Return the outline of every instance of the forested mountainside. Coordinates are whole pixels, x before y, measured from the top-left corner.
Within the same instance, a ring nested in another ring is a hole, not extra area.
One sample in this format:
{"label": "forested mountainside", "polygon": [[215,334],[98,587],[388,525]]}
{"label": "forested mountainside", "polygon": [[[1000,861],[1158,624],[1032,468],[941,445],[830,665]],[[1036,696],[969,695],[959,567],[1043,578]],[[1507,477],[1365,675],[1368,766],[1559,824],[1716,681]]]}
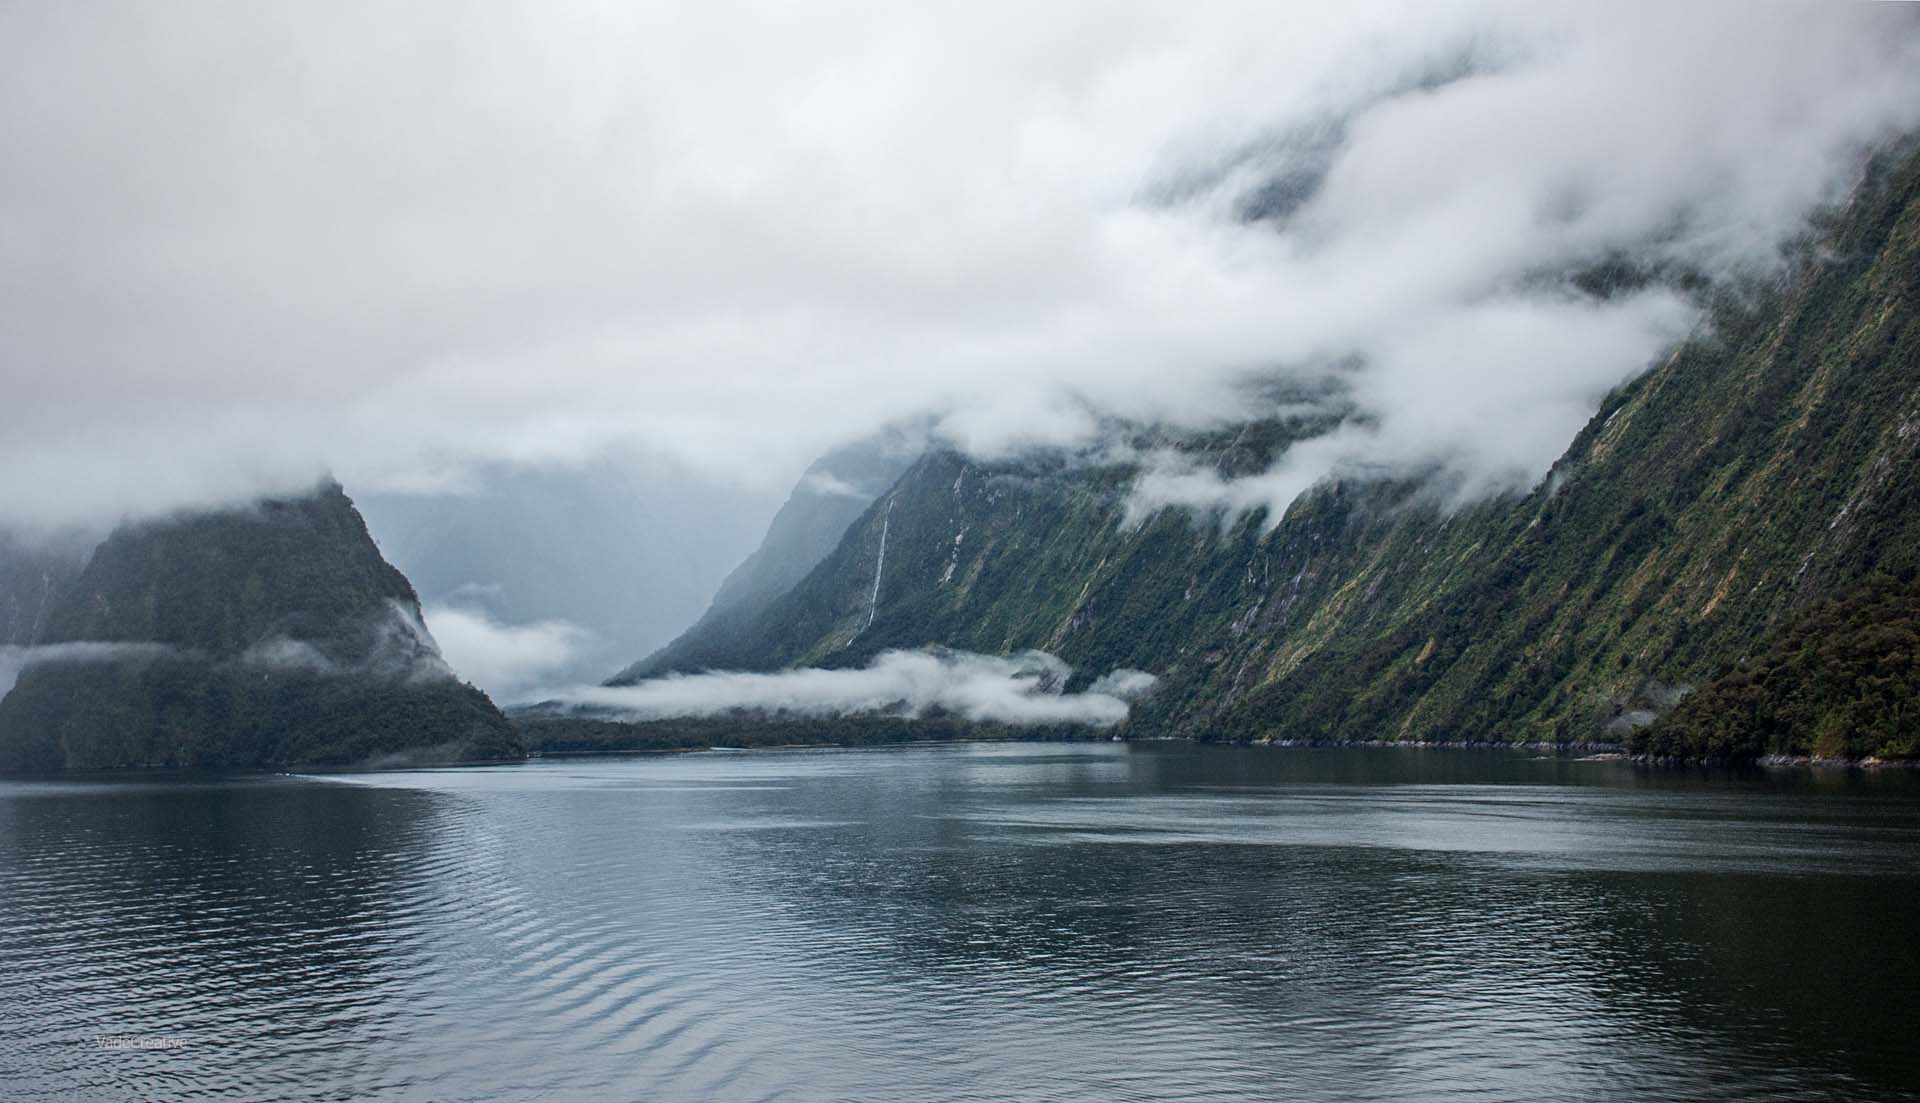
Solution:
{"label": "forested mountainside", "polygon": [[761,545],[725,578],[701,619],[667,646],[627,668],[614,680],[629,681],[701,662],[801,580],[836,547],[844,533],[920,454],[923,448],[914,434],[895,430],[832,451],[810,466],[771,522]]}
{"label": "forested mountainside", "polygon": [[1638,742],[1657,756],[1705,753],[1717,757],[1741,757],[1789,747],[1822,758],[1843,758],[1863,747],[1882,757],[1920,757],[1920,579],[1881,575],[1795,613],[1786,626],[1772,634],[1766,649],[1690,694]]}
{"label": "forested mountainside", "polygon": [[520,753],[516,735],[485,695],[451,676],[421,622],[417,597],[407,579],[380,557],[359,514],[338,485],[330,482],[305,497],[122,527],[104,541],[53,610],[30,660],[0,703],[0,768],[33,769],[168,765],[249,765],[363,761],[377,756],[411,754],[438,759],[504,757]]}
{"label": "forested mountainside", "polygon": [[[1647,727],[1686,693],[1804,630],[1807,609],[1915,575],[1920,549],[1920,356],[1914,297],[1920,286],[1920,159],[1879,168],[1784,280],[1716,307],[1713,326],[1610,396],[1537,489],[1448,511],[1421,482],[1332,481],[1303,496],[1270,534],[1253,515],[1227,529],[1170,509],[1128,528],[1123,507],[1132,470],[1062,462],[983,464],[946,451],[925,456],[863,514],[819,567],[762,613],[667,665],[673,669],[857,665],[883,649],[937,644],[986,652],[1045,648],[1078,667],[1081,680],[1116,666],[1152,670],[1163,683],[1130,722],[1134,734],[1313,740],[1622,740],[1685,755],[1730,749],[1697,720]],[[1912,743],[1877,726],[1809,731],[1788,708],[1739,752],[1906,754]],[[1262,468],[1301,430],[1277,421],[1191,447],[1230,471]],[[1832,664],[1806,664],[1803,677],[1818,680]]]}
{"label": "forested mountainside", "polygon": [[49,539],[29,539],[0,530],[0,647],[23,647],[38,642],[62,597],[84,567],[91,544],[69,533]]}

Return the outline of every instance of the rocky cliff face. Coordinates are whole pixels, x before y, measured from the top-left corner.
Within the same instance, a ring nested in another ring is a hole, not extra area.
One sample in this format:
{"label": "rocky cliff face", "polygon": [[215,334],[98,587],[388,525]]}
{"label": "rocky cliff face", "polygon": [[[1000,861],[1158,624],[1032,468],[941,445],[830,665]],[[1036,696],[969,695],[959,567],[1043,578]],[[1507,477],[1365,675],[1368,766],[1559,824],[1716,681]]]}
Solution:
{"label": "rocky cliff face", "polygon": [[418,600],[406,578],[379,556],[357,511],[337,484],[327,483],[308,496],[119,528],[102,544],[53,609],[35,648],[24,653],[16,684],[0,703],[0,765],[16,769],[81,768],[158,765],[233,766],[359,762],[382,757],[495,758],[519,754],[516,735],[483,694],[452,677],[421,622]]}
{"label": "rocky cliff face", "polygon": [[[1123,506],[1133,470],[1070,459],[985,465],[948,452],[925,456],[853,523],[832,553],[788,592],[700,655],[701,664],[755,669],[860,663],[885,648],[940,644],[977,651],[1051,650],[1084,672],[1134,666],[1162,675],[1162,689],[1134,718],[1134,730],[1212,738],[1629,741],[1686,693],[1759,649],[1803,608],[1885,576],[1910,578],[1920,565],[1920,160],[1880,170],[1782,284],[1719,306],[1709,330],[1612,396],[1535,490],[1449,511],[1420,480],[1329,483],[1309,492],[1270,533],[1255,515],[1226,528],[1170,509],[1131,526]],[[1223,470],[1259,469],[1316,426],[1274,421],[1186,447]],[[1759,750],[1798,750],[1800,734],[1775,732]]]}

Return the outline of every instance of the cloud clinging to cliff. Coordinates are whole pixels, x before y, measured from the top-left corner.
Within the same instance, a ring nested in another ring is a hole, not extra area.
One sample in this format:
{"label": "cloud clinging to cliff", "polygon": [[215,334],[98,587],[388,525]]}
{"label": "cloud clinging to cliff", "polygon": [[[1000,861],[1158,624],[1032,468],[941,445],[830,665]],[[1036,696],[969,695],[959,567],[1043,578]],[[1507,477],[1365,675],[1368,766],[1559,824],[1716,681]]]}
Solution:
{"label": "cloud clinging to cliff", "polygon": [[988,454],[1036,443],[1083,443],[1108,416],[1201,425],[1262,412],[1248,384],[1337,368],[1368,420],[1256,486],[1156,483],[1164,501],[1267,503],[1342,463],[1446,464],[1471,488],[1536,478],[1598,400],[1693,324],[1690,305],[1659,289],[1592,301],[1557,275],[1620,253],[1710,268],[1764,267],[1815,206],[1844,196],[1862,151],[1920,118],[1920,62],[1911,12],[1870,6],[1388,4],[1353,7],[1140,3],[1032,6],[540,5],[15,5],[0,12],[0,388],[0,523],[93,521],[300,485],[328,465],[354,487],[451,485],[475,463],[567,463],[612,447],[647,447],[721,477],[787,479],[823,448],[892,419],[932,413],[949,439]]}

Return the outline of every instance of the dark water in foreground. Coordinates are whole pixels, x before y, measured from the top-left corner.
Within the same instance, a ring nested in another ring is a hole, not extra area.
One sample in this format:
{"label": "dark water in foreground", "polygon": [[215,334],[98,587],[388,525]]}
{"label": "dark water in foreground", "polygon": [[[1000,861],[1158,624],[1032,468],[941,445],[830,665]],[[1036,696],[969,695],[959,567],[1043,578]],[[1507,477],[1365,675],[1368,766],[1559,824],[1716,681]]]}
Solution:
{"label": "dark water in foreground", "polygon": [[703,755],[317,779],[0,783],[0,1098],[657,1099],[1895,1099],[1920,1086],[1920,780],[1911,775],[1771,774],[1740,780],[1471,752],[1271,750],[1089,744]]}

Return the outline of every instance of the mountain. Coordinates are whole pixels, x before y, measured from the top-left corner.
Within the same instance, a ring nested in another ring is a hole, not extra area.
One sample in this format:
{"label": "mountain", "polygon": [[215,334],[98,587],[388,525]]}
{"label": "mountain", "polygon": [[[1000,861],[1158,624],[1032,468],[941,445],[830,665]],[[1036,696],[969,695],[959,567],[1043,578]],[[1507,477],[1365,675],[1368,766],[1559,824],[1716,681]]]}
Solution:
{"label": "mountain", "polygon": [[[711,482],[664,462],[614,458],[565,469],[501,469],[481,473],[475,486],[462,493],[361,495],[360,506],[383,553],[415,582],[427,606],[430,625],[437,606],[484,614],[502,626],[562,621],[574,627],[572,652],[557,666],[531,673],[542,682],[599,681],[637,655],[659,647],[695,620],[727,569],[749,551],[777,501],[770,493]],[[449,657],[458,668],[462,658],[449,637]],[[496,693],[518,688],[499,684]]]}
{"label": "mountain", "polygon": [[907,429],[894,429],[830,452],[810,466],[772,520],[759,546],[724,579],[702,618],[671,643],[622,671],[613,681],[620,685],[668,671],[690,671],[724,665],[735,652],[734,638],[833,551],[849,528],[925,449],[920,437]]}
{"label": "mountain", "polygon": [[1920,757],[1920,580],[1881,574],[1795,613],[1758,654],[1746,658],[1686,698],[1644,736],[1644,747],[1658,757],[1732,757],[1760,753],[1803,753],[1822,759]]}
{"label": "mountain", "polygon": [[432,759],[516,757],[517,736],[483,693],[454,679],[422,625],[418,600],[407,578],[380,557],[358,512],[338,484],[328,482],[306,496],[122,527],[107,537],[54,607],[12,690],[0,701],[0,765],[12,769],[87,768],[160,765],[239,766],[362,762],[386,756]]}
{"label": "mountain", "polygon": [[[1879,166],[1845,210],[1834,212],[1786,278],[1715,302],[1711,327],[1610,396],[1537,488],[1451,509],[1430,479],[1335,480],[1307,492],[1269,533],[1258,514],[1227,527],[1168,509],[1131,524],[1125,506],[1133,468],[1074,457],[985,464],[948,451],[924,455],[851,526],[835,549],[797,585],[700,655],[703,664],[753,669],[858,665],[885,648],[939,645],[998,654],[1034,647],[1060,654],[1087,678],[1116,666],[1152,670],[1163,682],[1130,722],[1135,733],[1235,739],[1621,742],[1675,754],[1810,753],[1816,737],[1802,726],[1773,727],[1724,748],[1662,716],[1693,687],[1730,676],[1818,608],[1920,571],[1920,159]],[[1260,469],[1318,427],[1277,420],[1186,443],[1191,455],[1228,472]],[[1853,755],[1913,753],[1907,742],[1869,726],[1829,738],[1826,750]],[[1845,664],[1808,665],[1809,679]]]}
{"label": "mountain", "polygon": [[0,530],[0,647],[23,647],[38,643],[59,600],[83,569],[93,543],[74,533],[31,538]]}

